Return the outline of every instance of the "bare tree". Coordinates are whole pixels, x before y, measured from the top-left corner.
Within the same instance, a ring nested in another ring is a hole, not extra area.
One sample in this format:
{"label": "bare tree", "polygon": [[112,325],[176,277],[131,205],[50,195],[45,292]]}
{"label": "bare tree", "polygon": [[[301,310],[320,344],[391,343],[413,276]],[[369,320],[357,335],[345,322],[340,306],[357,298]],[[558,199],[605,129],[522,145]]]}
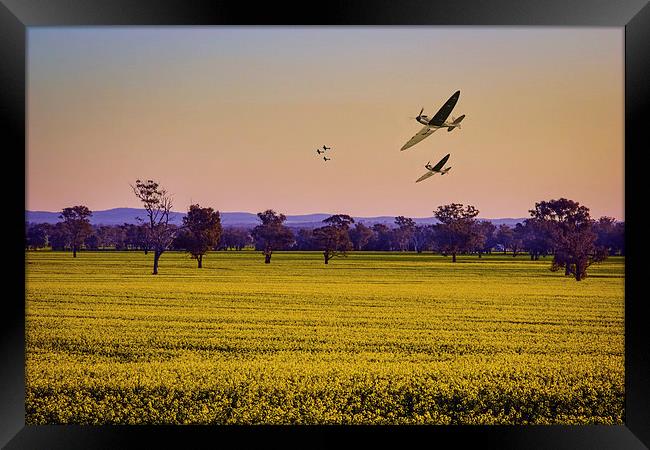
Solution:
{"label": "bare tree", "polygon": [[170,213],[172,206],[172,198],[158,183],[152,180],[147,180],[145,183],[138,179],[135,186],[131,185],[135,195],[140,199],[143,204],[147,215],[147,219],[137,218],[141,223],[146,224],[147,234],[147,239],[149,246],[154,252],[153,275],[157,275],[160,256],[169,248],[176,234],[177,227],[170,223]]}

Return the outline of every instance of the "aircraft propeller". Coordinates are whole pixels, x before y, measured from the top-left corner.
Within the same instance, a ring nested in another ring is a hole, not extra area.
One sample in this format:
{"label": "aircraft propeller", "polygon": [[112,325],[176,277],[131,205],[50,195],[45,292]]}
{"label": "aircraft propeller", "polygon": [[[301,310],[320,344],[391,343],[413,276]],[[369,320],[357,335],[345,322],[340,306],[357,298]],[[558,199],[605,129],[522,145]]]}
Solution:
{"label": "aircraft propeller", "polygon": [[421,116],[423,112],[424,109],[423,106],[420,112],[417,117],[409,117],[412,119],[416,119],[416,120],[420,119]]}

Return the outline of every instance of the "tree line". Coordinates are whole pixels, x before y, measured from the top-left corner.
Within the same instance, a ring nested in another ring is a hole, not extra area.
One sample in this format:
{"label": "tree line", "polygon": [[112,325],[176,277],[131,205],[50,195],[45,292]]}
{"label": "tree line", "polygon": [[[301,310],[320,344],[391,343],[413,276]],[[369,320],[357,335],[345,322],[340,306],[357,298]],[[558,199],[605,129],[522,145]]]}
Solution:
{"label": "tree line", "polygon": [[625,255],[624,224],[610,217],[591,218],[587,207],[565,198],[538,202],[529,212],[531,217],[513,227],[503,224],[498,227],[488,221],[476,219],[480,211],[473,206],[454,203],[440,206],[432,213],[439,223],[419,226],[412,218],[397,216],[392,227],[384,224],[365,225],[344,214],[335,214],[325,219],[321,228],[292,228],[285,225],[286,217],[270,209],[257,214],[260,224],[251,229],[239,227],[222,227],[219,211],[191,204],[180,226],[169,221],[172,204],[171,196],[156,182],[136,180],[132,191],[143,204],[146,216],[138,219],[139,223],[110,226],[94,226],[90,224],[91,210],[82,205],[64,208],[56,224],[26,224],[25,246],[30,250],[50,246],[54,250],[71,250],[74,258],[80,249],[112,248],[118,250],[137,250],[153,254],[153,273],[157,275],[160,257],[166,250],[180,250],[188,252],[202,268],[204,255],[210,250],[241,250],[249,247],[262,252],[266,264],[270,263],[274,251],[285,250],[321,251],[326,265],[334,257],[345,256],[351,250],[435,252],[449,257],[455,263],[458,254],[473,254],[479,256],[496,252],[510,253],[513,257],[526,252],[532,260],[552,255],[551,271],[562,270],[579,281],[587,275],[587,267],[612,255]]}

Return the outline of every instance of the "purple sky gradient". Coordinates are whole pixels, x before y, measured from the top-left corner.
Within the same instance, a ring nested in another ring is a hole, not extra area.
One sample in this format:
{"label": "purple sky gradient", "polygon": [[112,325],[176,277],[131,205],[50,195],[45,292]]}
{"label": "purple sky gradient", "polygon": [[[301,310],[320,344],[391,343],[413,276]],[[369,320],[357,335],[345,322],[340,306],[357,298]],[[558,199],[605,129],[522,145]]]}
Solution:
{"label": "purple sky gradient", "polygon": [[[536,201],[566,196],[589,207],[593,216],[624,218],[624,131],[623,28],[411,27],[115,27],[51,28],[31,27],[28,32],[28,125],[26,209],[54,211],[81,203],[95,210],[139,205],[129,186],[137,178],[154,178],[174,194],[175,210],[183,211],[193,202],[225,211],[259,211],[270,207],[286,214],[322,212],[368,216],[383,215],[430,216],[438,205],[454,202],[476,205],[483,217],[525,217]],[[467,114],[461,130],[441,130],[407,151],[398,150],[422,126],[411,119],[423,106],[431,116],[457,88],[462,92],[453,115]],[[449,152],[450,173],[415,184],[428,161],[435,163]],[[334,148],[327,164],[314,151],[324,144]]]}

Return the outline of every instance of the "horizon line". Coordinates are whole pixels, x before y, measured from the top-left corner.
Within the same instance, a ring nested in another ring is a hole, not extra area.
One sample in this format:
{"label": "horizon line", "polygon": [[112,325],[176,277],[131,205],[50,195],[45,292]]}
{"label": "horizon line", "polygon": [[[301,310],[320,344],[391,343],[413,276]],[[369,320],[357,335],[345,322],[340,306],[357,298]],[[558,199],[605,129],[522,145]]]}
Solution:
{"label": "horizon line", "polygon": [[[422,219],[435,218],[433,214],[430,216],[409,216],[401,214],[396,215],[386,214],[360,215],[351,214],[347,214],[353,217],[367,218],[378,217],[397,217],[401,215],[405,217],[409,217],[415,219]],[[310,213],[282,213],[279,211],[272,208],[268,208],[273,210],[279,214],[283,214],[287,216],[325,215],[344,214],[342,213],[316,212]],[[92,213],[110,211],[118,209],[131,209],[144,210],[144,208],[128,207],[114,207],[114,208],[91,210]],[[257,212],[241,211],[230,211],[214,210],[221,214],[225,213],[232,214],[248,214],[257,215]],[[33,210],[25,209],[26,212],[37,213],[41,213],[60,214],[62,211]],[[510,216],[506,217],[492,217],[492,219],[520,219],[526,217],[513,217]],[[170,213],[185,214],[187,212],[170,210]]]}
{"label": "horizon line", "polygon": [[[411,216],[400,214],[396,215],[386,214],[362,215],[347,214],[353,217],[363,218],[384,217],[395,217],[402,216],[414,219],[423,219],[436,218],[433,214],[429,216]],[[274,210],[278,213],[287,216],[327,215],[331,216],[335,214],[323,212],[303,213],[281,213],[280,211]],[[521,219],[529,218],[529,216],[521,216],[517,217],[513,216],[487,217],[477,216],[478,219],[492,220]],[[110,211],[120,209],[140,209],[144,210],[144,208],[131,207],[121,206],[123,207],[106,208],[108,209],[91,210],[92,213]],[[246,214],[257,215],[257,212],[241,211],[227,211],[215,210],[222,214]],[[41,213],[58,214],[62,211],[34,210],[30,210],[26,208],[25,213]],[[186,212],[172,210],[171,213],[182,214],[186,214]],[[623,221],[626,219],[613,216],[608,217],[613,217],[618,221]]]}

